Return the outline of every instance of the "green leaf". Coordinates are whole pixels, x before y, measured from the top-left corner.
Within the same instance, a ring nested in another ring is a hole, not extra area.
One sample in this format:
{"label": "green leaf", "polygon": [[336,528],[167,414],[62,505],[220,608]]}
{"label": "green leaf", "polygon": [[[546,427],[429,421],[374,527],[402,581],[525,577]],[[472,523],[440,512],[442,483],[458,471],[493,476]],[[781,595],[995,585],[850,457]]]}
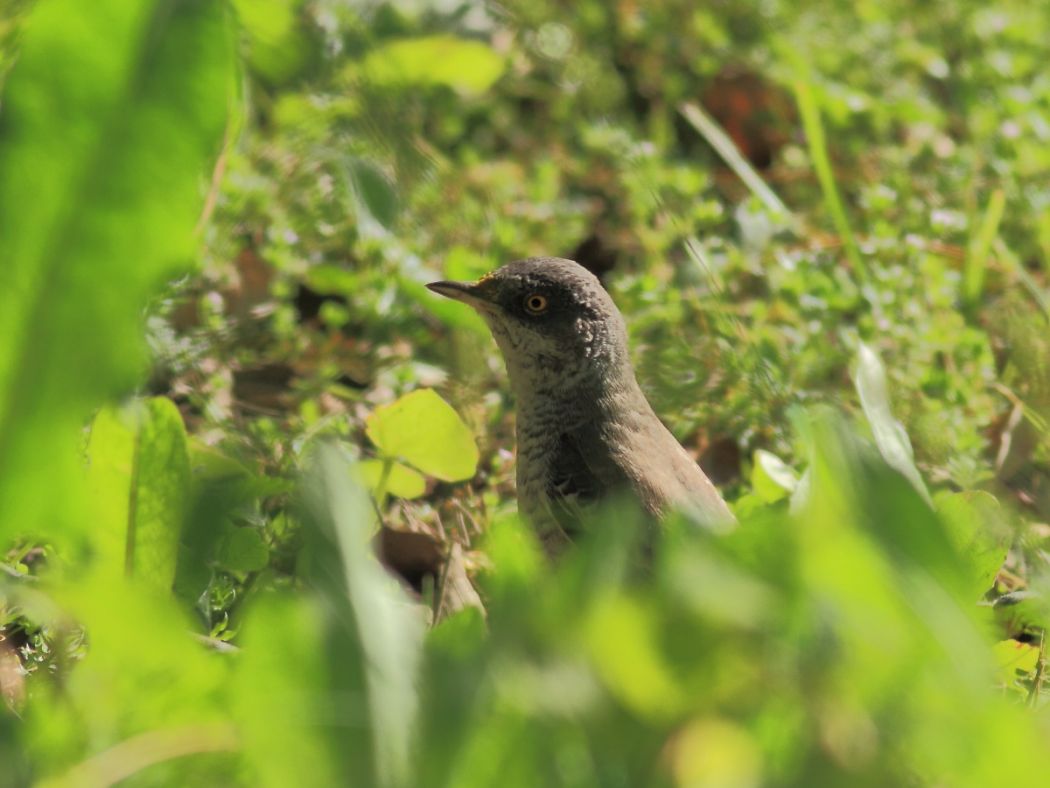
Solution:
{"label": "green leaf", "polygon": [[892,415],[885,371],[879,356],[864,343],[860,343],[858,352],[857,365],[854,381],[865,415],[871,427],[877,447],[886,463],[903,475],[928,503],[933,503],[914,461],[913,450],[905,428]]}
{"label": "green leaf", "polygon": [[767,503],[774,503],[786,497],[795,491],[798,486],[798,477],[794,471],[777,456],[767,451],[759,449],[755,451],[751,478],[752,486],[760,498]]}
{"label": "green leaf", "polygon": [[998,678],[1001,683],[1007,686],[1012,686],[1018,677],[1018,673],[1025,674],[1033,673],[1037,669],[1040,653],[1039,645],[1018,642],[1014,640],[1005,640],[997,643],[992,647],[998,671]]}
{"label": "green leaf", "polygon": [[143,369],[142,306],[164,280],[187,268],[196,250],[195,232],[212,163],[220,150],[234,86],[234,48],[224,4],[205,0],[178,2],[107,0],[86,4],[70,0],[46,0],[34,4],[25,22],[20,55],[6,82],[0,123],[0,236],[3,240],[4,285],[0,290],[0,483],[0,531],[45,528],[52,534],[65,523],[91,525],[77,510],[80,504],[76,488],[79,430],[100,403],[117,399],[135,387]]}
{"label": "green leaf", "polygon": [[445,85],[464,95],[475,96],[484,93],[502,75],[505,65],[504,58],[480,41],[464,39],[449,35],[436,35],[388,42],[370,51],[359,67],[368,80],[376,85],[393,87],[411,85]]}
{"label": "green leaf", "polygon": [[289,480],[258,475],[244,465],[197,440],[190,440],[190,453],[193,492],[190,501],[190,508],[182,535],[175,582],[175,592],[192,605],[200,596],[211,581],[213,563],[219,562],[224,539],[232,523],[245,516],[251,517],[258,509],[260,499],[290,493],[295,487]]}
{"label": "green leaf", "polygon": [[134,405],[122,411],[107,409],[100,411],[93,424],[88,448],[89,482],[98,511],[91,532],[102,570],[138,578],[166,592],[174,580],[178,547],[191,485],[187,440],[181,416],[173,403],[165,398],[155,398]]}
{"label": "green leaf", "polygon": [[384,454],[390,457],[398,457],[427,474],[445,481],[457,481],[471,478],[475,473],[479,455],[471,432],[452,407],[431,389],[422,389],[407,394],[393,403],[376,409],[368,418],[366,424],[367,435]]}
{"label": "green leaf", "polygon": [[1012,536],[1011,530],[1004,521],[1000,505],[992,495],[982,491],[968,491],[956,493],[940,493],[935,498],[936,507],[949,537],[966,565],[971,595],[974,600],[978,599],[993,586],[997,573],[1005,561]]}
{"label": "green leaf", "polygon": [[189,438],[189,448],[192,471],[198,478],[212,480],[228,480],[248,478],[252,475],[249,469],[235,459],[229,457],[214,447],[202,442],[197,436]]}
{"label": "green leaf", "polygon": [[218,560],[226,569],[239,572],[247,572],[258,571],[264,568],[269,563],[269,550],[258,529],[247,526],[235,526],[230,524],[219,547]]}
{"label": "green leaf", "polygon": [[354,466],[357,476],[361,483],[375,495],[383,479],[384,467],[389,461],[390,469],[385,480],[385,493],[406,499],[412,499],[423,495],[426,489],[426,482],[424,477],[412,469],[396,461],[374,460],[364,460]]}
{"label": "green leaf", "polygon": [[246,504],[264,497],[279,495],[292,492],[295,485],[287,479],[256,474],[238,461],[223,454],[216,448],[205,444],[195,437],[189,437],[189,454],[194,484],[199,491],[209,487],[222,487],[223,497],[241,504]]}
{"label": "green leaf", "polygon": [[306,272],[305,279],[308,286],[313,290],[319,293],[329,295],[351,295],[359,285],[359,277],[345,267],[327,263],[309,267]]}
{"label": "green leaf", "polygon": [[296,75],[309,60],[309,43],[299,22],[299,17],[302,0],[233,0],[232,4],[237,13],[241,28],[247,34],[248,46],[248,59],[253,71],[273,84],[283,84]]}

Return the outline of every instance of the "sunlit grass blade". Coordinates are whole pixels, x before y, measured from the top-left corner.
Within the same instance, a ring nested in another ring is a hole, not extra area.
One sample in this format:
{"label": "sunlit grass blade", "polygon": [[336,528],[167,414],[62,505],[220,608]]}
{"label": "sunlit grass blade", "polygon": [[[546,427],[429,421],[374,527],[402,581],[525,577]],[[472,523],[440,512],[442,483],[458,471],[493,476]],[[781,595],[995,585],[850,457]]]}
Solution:
{"label": "sunlit grass blade", "polygon": [[679,105],[679,111],[689,124],[709,143],[754,195],[776,216],[781,218],[788,224],[794,223],[794,217],[785,205],[744,157],[731,139],[717,122],[697,104],[690,102]]}
{"label": "sunlit grass blade", "polygon": [[332,681],[340,690],[357,697],[355,714],[364,714],[366,734],[342,751],[343,767],[355,773],[372,775],[372,784],[391,787],[411,784],[408,768],[418,699],[415,684],[422,639],[422,618],[393,578],[383,571],[368,544],[374,530],[374,511],[365,491],[355,483],[352,469],[336,449],[327,446],[319,448],[304,485],[311,556],[307,573],[334,625],[326,640]]}
{"label": "sunlit grass blade", "polygon": [[903,475],[927,503],[932,505],[932,501],[915,463],[910,439],[903,425],[894,417],[892,412],[885,369],[878,355],[866,345],[861,342],[858,352],[857,366],[854,381],[864,412],[871,427],[876,444],[886,463]]}
{"label": "sunlit grass blade", "polygon": [[998,233],[1005,206],[1005,192],[1001,189],[997,189],[990,196],[979,225],[969,244],[963,270],[963,303],[968,308],[972,308],[980,298],[983,292],[988,259],[992,245]]}
{"label": "sunlit grass blade", "polygon": [[843,242],[846,254],[858,276],[865,280],[868,276],[868,271],[851,228],[835,179],[827,147],[826,138],[818,101],[810,81],[802,76],[794,81],[793,86],[811,158],[823,195],[825,206]]}

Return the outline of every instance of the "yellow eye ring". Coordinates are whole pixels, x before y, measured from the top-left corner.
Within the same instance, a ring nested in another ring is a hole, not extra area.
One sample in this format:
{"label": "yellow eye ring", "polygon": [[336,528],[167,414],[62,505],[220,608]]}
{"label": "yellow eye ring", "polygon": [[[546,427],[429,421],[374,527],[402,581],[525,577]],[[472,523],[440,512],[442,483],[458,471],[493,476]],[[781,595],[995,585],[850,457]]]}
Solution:
{"label": "yellow eye ring", "polygon": [[533,293],[527,296],[524,302],[524,308],[529,314],[536,315],[543,313],[548,307],[548,299],[542,295]]}

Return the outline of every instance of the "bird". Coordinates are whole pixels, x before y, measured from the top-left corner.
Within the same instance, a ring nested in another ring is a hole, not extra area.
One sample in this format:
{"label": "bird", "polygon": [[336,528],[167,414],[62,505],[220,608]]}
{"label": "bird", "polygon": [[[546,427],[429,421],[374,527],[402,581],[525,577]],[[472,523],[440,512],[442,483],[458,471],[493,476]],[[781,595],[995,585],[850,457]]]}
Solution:
{"label": "bird", "polygon": [[629,494],[653,521],[677,510],[717,533],[733,527],[735,517],[713,483],[657,416],[637,381],[629,353],[627,325],[621,313],[596,276],[573,260],[554,257],[533,257],[508,263],[473,282],[439,281],[426,285],[431,291],[472,307],[483,318],[502,353],[516,406],[517,488],[519,511],[537,532],[547,552],[557,554],[574,540],[594,503],[615,495]]}

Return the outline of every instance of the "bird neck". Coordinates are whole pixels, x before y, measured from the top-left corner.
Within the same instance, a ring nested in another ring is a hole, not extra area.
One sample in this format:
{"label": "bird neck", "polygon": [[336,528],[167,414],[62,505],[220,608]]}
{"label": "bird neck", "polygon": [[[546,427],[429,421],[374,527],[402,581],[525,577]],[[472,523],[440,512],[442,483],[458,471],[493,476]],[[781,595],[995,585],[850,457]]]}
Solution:
{"label": "bird neck", "polygon": [[560,366],[556,364],[508,365],[508,374],[517,402],[520,423],[535,425],[541,423],[564,429],[572,428],[589,421],[602,421],[611,417],[626,404],[630,407],[649,406],[637,383],[628,355],[624,353],[594,361],[586,366]]}

